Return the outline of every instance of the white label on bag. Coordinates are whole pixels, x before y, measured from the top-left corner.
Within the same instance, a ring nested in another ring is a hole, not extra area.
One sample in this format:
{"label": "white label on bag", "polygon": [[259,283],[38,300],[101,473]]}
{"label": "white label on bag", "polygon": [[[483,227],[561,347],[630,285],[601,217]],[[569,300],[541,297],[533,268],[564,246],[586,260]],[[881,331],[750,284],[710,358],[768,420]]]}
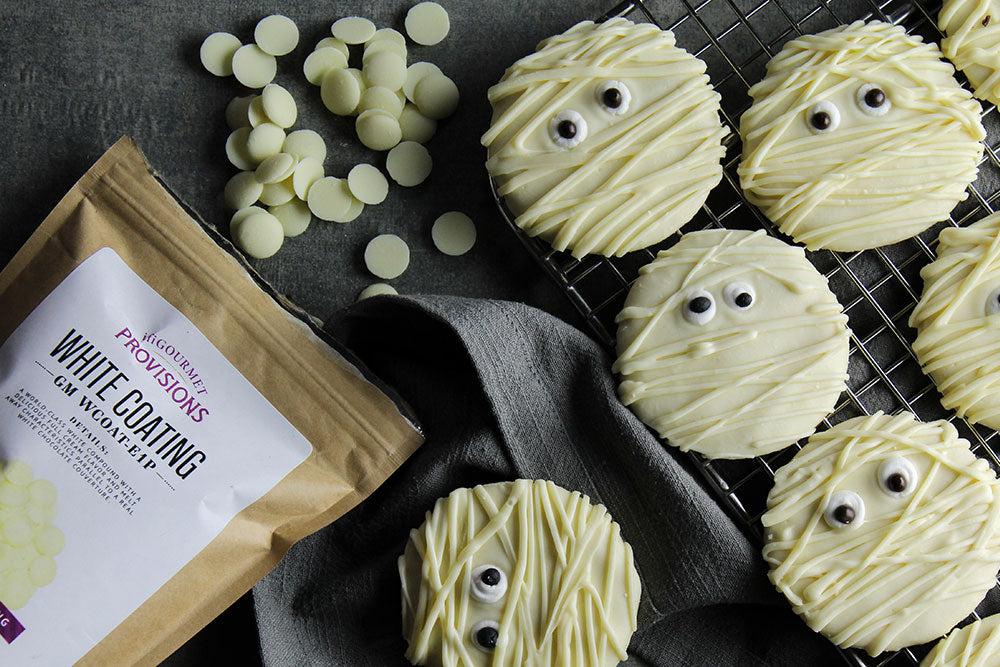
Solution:
{"label": "white label on bag", "polygon": [[312,446],[222,355],[191,322],[137,276],[113,250],[105,247],[86,260],[58,285],[0,347],[0,621],[0,665],[69,665],[82,657],[212,541],[236,514],[263,496],[310,454]]}

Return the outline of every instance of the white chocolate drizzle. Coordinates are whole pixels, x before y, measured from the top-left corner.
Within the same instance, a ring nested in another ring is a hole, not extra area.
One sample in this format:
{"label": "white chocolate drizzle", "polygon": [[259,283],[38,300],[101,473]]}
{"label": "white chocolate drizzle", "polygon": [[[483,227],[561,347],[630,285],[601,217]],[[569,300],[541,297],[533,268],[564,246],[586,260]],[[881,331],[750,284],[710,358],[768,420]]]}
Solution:
{"label": "white chocolate drizzle", "polygon": [[975,97],[1000,104],[1000,5],[994,0],[945,0],[938,16],[938,25],[947,35],[940,43],[944,54],[955,66],[965,74],[974,87]]}
{"label": "white chocolate drizzle", "polygon": [[[570,249],[575,257],[593,253],[617,256],[659,242],[691,218],[721,178],[722,139],[726,136],[719,117],[720,97],[710,86],[705,64],[675,45],[674,35],[651,24],[635,24],[618,17],[601,24],[586,21],[540,43],[537,52],[517,61],[488,93],[494,112],[492,124],[481,140],[489,150],[488,169],[516,219],[515,223],[531,236],[540,235],[558,250]],[[549,120],[568,108],[585,116],[590,131],[586,140],[569,150],[555,145],[549,138]],[[628,87],[628,109],[619,115],[607,113],[596,93],[607,81],[621,81]]]}
{"label": "white chocolate drizzle", "polygon": [[918,330],[912,348],[924,369],[932,378],[942,395],[942,404],[962,416],[995,429],[1000,427],[1000,316],[987,314],[987,304],[1000,286],[1000,214],[993,214],[964,228],[946,228],[940,233],[937,250],[938,258],[920,271],[925,284],[920,300],[910,316],[909,324]]}
{"label": "white chocolate drizzle", "polygon": [[[748,91],[754,102],[740,120],[743,156],[738,172],[745,194],[784,232],[811,249],[858,250],[892,243],[915,235],[946,216],[967,194],[965,189],[976,177],[985,134],[980,117],[980,106],[953,78],[954,68],[942,59],[938,47],[906,34],[901,27],[879,22],[855,23],[790,41],[768,64],[766,77]],[[837,106],[841,122],[835,130],[816,133],[810,130],[808,110],[821,101]],[[867,83],[879,86],[892,106],[878,117],[859,108],[857,93]]]}
{"label": "white chocolate drizzle", "polygon": [[[420,527],[411,531],[406,551],[399,559],[407,656],[413,664],[445,666],[610,666],[626,659],[629,640],[636,627],[641,588],[629,545],[622,540],[619,528],[602,505],[592,505],[586,496],[565,490],[550,481],[519,480],[456,490],[438,502]],[[485,563],[505,570],[508,584],[504,599],[489,605],[469,595],[472,572]],[[495,649],[487,653],[471,640],[472,630],[488,620],[496,623],[499,636]]]}
{"label": "white chocolate drizzle", "polygon": [[[873,655],[938,638],[970,613],[993,585],[1000,562],[1000,506],[997,479],[986,461],[975,457],[950,422],[921,423],[909,412],[890,417],[880,413],[855,418],[812,436],[805,447],[777,471],[762,520],[767,540],[762,554],[771,567],[770,578],[808,625],[842,647],[860,647]],[[865,500],[865,524],[849,530],[829,528],[822,517],[832,495],[843,490],[855,491]],[[904,456],[917,470],[916,489],[904,497],[884,492],[876,475],[883,460]]]}
{"label": "white chocolate drizzle", "polygon": [[[756,231],[709,230],[686,234],[674,247],[660,253],[655,261],[643,267],[618,317],[618,354],[613,370],[621,374],[619,398],[672,445],[684,450],[695,450],[711,458],[746,458],[774,451],[812,433],[819,422],[832,410],[846,383],[849,345],[847,318],[826,282],[805,257],[803,250]],[[692,324],[684,315],[685,303],[696,290],[706,290],[714,296],[717,315],[704,325]],[[724,296],[725,288],[738,281],[754,286],[754,307],[743,310],[732,307]]]}
{"label": "white chocolate drizzle", "polygon": [[922,667],[1000,667],[1000,613],[976,621],[962,628],[954,630],[938,643],[919,665]]}

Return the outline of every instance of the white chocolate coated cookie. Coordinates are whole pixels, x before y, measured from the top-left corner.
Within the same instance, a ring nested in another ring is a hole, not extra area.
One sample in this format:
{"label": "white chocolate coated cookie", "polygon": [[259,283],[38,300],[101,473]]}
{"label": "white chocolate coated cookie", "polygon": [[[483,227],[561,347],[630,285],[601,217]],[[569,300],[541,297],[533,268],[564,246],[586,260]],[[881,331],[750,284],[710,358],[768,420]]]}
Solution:
{"label": "white chocolate coated cookie", "polygon": [[415,664],[450,667],[558,667],[598,667],[614,665],[627,657],[626,650],[636,626],[641,587],[630,549],[603,505],[592,505],[588,497],[564,489],[549,481],[518,480],[458,489],[438,501],[419,528],[412,530],[404,553],[399,559],[403,609],[403,632],[409,646],[406,657]]}
{"label": "white chocolate coated cookie", "polygon": [[660,242],[692,217],[721,178],[722,139],[726,135],[719,118],[720,96],[711,88],[704,63],[675,45],[674,35],[649,24],[635,24],[618,17],[601,24],[586,21],[540,43],[537,52],[516,62],[488,93],[493,109],[492,125],[481,139],[489,154],[487,166],[518,226],[531,236],[540,236],[559,250],[570,249],[575,257],[593,254],[616,256]]}
{"label": "white chocolate coated cookie", "polygon": [[1000,565],[1000,505],[996,476],[984,459],[978,459],[948,421],[921,423],[909,412],[890,417],[880,413],[855,418],[812,436],[806,446],[777,471],[762,520],[766,539],[763,555],[770,566],[770,579],[808,625],[842,647],[859,647],[873,655],[938,638],[973,611],[993,585]]}
{"label": "white chocolate coated cookie", "polygon": [[758,206],[781,230],[809,248],[851,251],[891,244],[915,235],[946,217],[956,204],[966,198],[966,188],[976,177],[985,134],[980,117],[980,105],[953,79],[954,68],[942,59],[938,47],[908,35],[899,27],[880,22],[856,23],[790,41],[767,65],[767,76],[748,91],[754,102],[740,120],[743,154],[739,170],[741,184],[750,202]]}
{"label": "white chocolate coated cookie", "polygon": [[976,97],[1000,104],[1000,4],[995,0],[945,0],[938,16],[938,26],[948,35],[940,42],[943,53],[956,67],[964,73],[974,88]]}
{"label": "white chocolate coated cookie", "polygon": [[952,632],[938,643],[920,664],[920,667],[1000,667],[1000,614],[984,618]]}
{"label": "white chocolate coated cookie", "polygon": [[826,281],[806,259],[804,251],[758,231],[709,230],[689,233],[641,270],[618,317],[618,358],[613,369],[623,377],[618,391],[623,402],[673,446],[702,453],[709,458],[748,458],[780,449],[812,433],[819,422],[832,411],[846,383],[849,345],[848,321]]}
{"label": "white chocolate coated cookie", "polygon": [[920,271],[925,284],[921,297],[908,322],[918,331],[912,348],[925,371],[931,376],[942,395],[942,404],[967,419],[997,430],[1000,426],[1000,305],[1000,214],[994,214],[963,228],[945,228],[939,235],[938,258]]}

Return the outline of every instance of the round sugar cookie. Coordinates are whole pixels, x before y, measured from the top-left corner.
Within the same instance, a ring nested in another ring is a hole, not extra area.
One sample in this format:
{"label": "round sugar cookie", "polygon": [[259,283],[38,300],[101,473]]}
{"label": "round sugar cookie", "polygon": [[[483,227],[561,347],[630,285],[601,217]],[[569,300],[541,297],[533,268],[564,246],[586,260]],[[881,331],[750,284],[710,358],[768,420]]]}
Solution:
{"label": "round sugar cookie", "polygon": [[973,87],[977,98],[1000,104],[1000,3],[996,0],[945,0],[938,15],[938,26],[947,36],[941,40],[941,48],[945,56],[960,70],[964,73]]}
{"label": "round sugar cookie", "polygon": [[487,167],[518,226],[531,236],[540,236],[559,250],[570,250],[576,258],[589,254],[618,256],[659,242],[690,220],[722,177],[723,138],[728,134],[719,120],[720,96],[711,88],[704,63],[675,45],[674,35],[651,24],[635,24],[618,17],[600,24],[586,21],[540,43],[537,52],[516,62],[487,94],[493,109],[492,124],[481,140],[488,149]]}
{"label": "round sugar cookie", "polygon": [[1000,614],[995,614],[974,622],[962,628],[954,630],[938,643],[920,664],[920,667],[997,667],[1000,663]]}
{"label": "round sugar cookie", "polygon": [[413,530],[397,565],[402,585],[403,633],[408,645],[406,657],[416,665],[460,664],[447,658],[462,655],[461,664],[469,667],[572,664],[590,667],[612,666],[627,658],[626,650],[636,626],[641,587],[630,547],[621,537],[620,529],[603,505],[594,505],[587,496],[565,490],[550,481],[524,479],[458,489],[438,501],[421,526]]}
{"label": "round sugar cookie", "polygon": [[847,319],[823,276],[808,262],[802,249],[787,244],[760,231],[708,230],[689,233],[641,270],[618,317],[616,372],[620,374],[619,397],[649,426],[676,448],[697,451],[709,458],[747,458],[775,451],[811,434],[819,422],[833,410],[847,378],[849,339]]}
{"label": "round sugar cookie", "polygon": [[920,271],[924,284],[922,295],[908,323],[918,331],[912,348],[925,371],[931,376],[941,393],[943,406],[956,411],[959,416],[995,429],[1000,429],[1000,348],[997,344],[1000,313],[1000,214],[993,214],[964,228],[945,228],[940,234],[937,248],[938,258]]}
{"label": "round sugar cookie", "polygon": [[967,198],[966,188],[976,177],[985,134],[980,117],[980,105],[953,79],[954,68],[944,60],[937,46],[905,33],[901,27],[879,22],[859,22],[791,40],[767,65],[766,77],[748,91],[754,102],[739,121],[744,153],[738,171],[745,195],[787,234],[810,249],[853,251],[886,245],[914,236],[947,216],[957,203]]}
{"label": "round sugar cookie", "polygon": [[986,461],[975,456],[953,426],[946,421],[920,422],[909,412],[891,416],[881,413],[850,419],[814,436],[788,463],[777,470],[762,521],[766,542],[762,553],[770,568],[769,578],[809,626],[842,647],[857,647],[874,655],[939,638],[970,613],[996,583],[995,576],[1000,566],[1000,523],[997,478]]}

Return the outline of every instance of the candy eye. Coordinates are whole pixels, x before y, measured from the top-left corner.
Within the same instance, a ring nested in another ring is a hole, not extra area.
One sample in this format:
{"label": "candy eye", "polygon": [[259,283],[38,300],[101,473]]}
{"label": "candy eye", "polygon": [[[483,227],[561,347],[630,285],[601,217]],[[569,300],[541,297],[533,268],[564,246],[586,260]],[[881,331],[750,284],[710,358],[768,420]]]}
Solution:
{"label": "candy eye", "polygon": [[571,110],[565,110],[558,113],[550,122],[549,130],[551,139],[559,146],[565,148],[573,148],[585,140],[587,135],[587,122],[578,112]]}
{"label": "candy eye", "polygon": [[879,116],[883,115],[889,111],[892,105],[885,91],[881,87],[867,83],[860,86],[856,93],[856,99],[858,106],[864,113],[874,116]]}
{"label": "candy eye", "polygon": [[507,589],[507,580],[503,570],[493,565],[483,565],[473,570],[470,593],[474,599],[487,603],[493,603],[499,601],[504,595]]}
{"label": "candy eye", "polygon": [[843,490],[834,493],[831,497],[824,514],[825,519],[830,528],[839,529],[859,526],[863,523],[865,514],[865,505],[863,500],[855,491]]}
{"label": "candy eye", "polygon": [[833,131],[839,126],[840,120],[840,113],[838,108],[832,102],[826,101],[822,101],[813,105],[807,112],[807,121],[809,129],[814,133],[823,133]]}
{"label": "candy eye", "polygon": [[737,310],[746,310],[752,307],[756,300],[755,292],[752,286],[744,282],[737,281],[729,284],[724,288],[723,295],[727,305]]}
{"label": "candy eye", "polygon": [[1000,313],[1000,288],[996,288],[989,296],[985,305],[986,314],[989,315]]}
{"label": "candy eye", "polygon": [[683,309],[684,317],[693,324],[702,325],[710,321],[714,316],[716,309],[714,300],[711,294],[704,290],[699,290],[689,295],[684,304]]}
{"label": "candy eye", "polygon": [[909,495],[915,490],[917,479],[917,472],[912,463],[905,458],[896,456],[885,460],[878,467],[878,480],[880,488],[891,496],[900,497]]}
{"label": "candy eye", "polygon": [[497,623],[493,621],[483,621],[474,625],[471,631],[472,643],[485,652],[491,653],[496,647],[499,640],[499,627]]}
{"label": "candy eye", "polygon": [[596,94],[598,102],[605,111],[613,115],[621,115],[627,112],[631,101],[631,95],[630,91],[626,85],[620,81],[614,80],[603,82],[597,89]]}

